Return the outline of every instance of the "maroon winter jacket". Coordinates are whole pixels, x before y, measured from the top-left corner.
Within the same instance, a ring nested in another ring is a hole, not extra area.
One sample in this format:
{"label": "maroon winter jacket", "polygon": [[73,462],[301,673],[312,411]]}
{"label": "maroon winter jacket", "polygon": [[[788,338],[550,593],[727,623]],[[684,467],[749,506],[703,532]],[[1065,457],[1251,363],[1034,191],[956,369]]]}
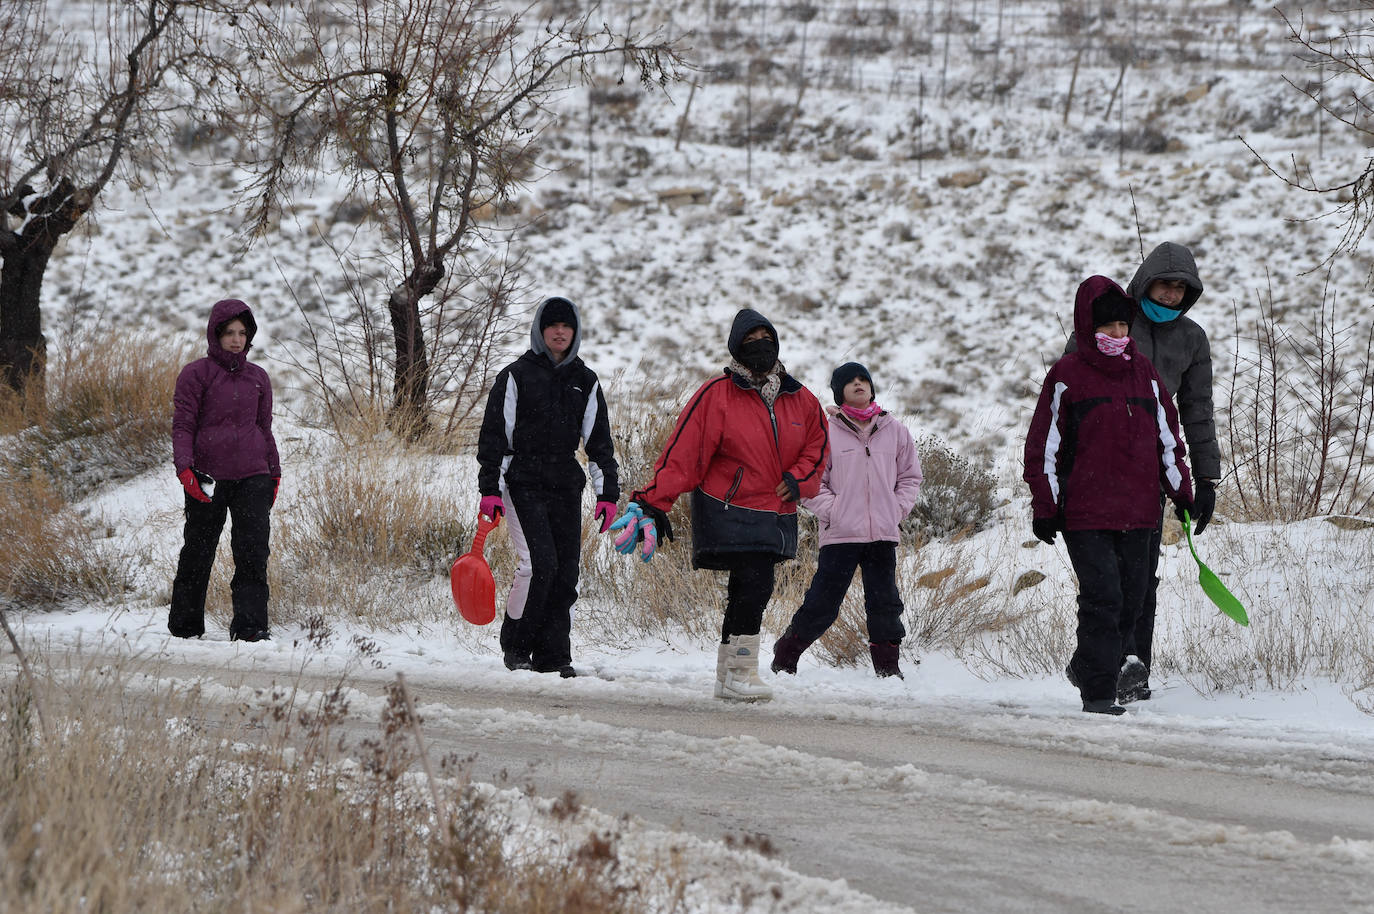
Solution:
{"label": "maroon winter jacket", "polygon": [[[212,309],[207,328],[208,356],[184,366],[177,380],[174,395],[173,440],[175,469],[178,473],[190,466],[217,479],[236,480],[264,474],[280,478],[281,472],[277,447],[272,432],[272,387],[264,369],[246,360],[257,328],[250,309],[244,302],[230,299],[217,302]],[[244,322],[249,343],[241,353],[229,353],[219,345],[218,328],[237,317]]]}
{"label": "maroon winter jacket", "polygon": [[1192,504],[1191,484],[1174,404],[1154,367],[1130,342],[1125,352],[1130,358],[1108,356],[1097,349],[1092,318],[1092,302],[1105,291],[1121,289],[1107,277],[1092,276],[1079,285],[1075,303],[1074,326],[1078,350],[1063,357],[1048,371],[1024,447],[1024,478],[1031,488],[1034,517],[1042,519],[1062,514],[1065,530],[1119,530],[1155,528],[1158,524],[1161,487],[1177,503]]}

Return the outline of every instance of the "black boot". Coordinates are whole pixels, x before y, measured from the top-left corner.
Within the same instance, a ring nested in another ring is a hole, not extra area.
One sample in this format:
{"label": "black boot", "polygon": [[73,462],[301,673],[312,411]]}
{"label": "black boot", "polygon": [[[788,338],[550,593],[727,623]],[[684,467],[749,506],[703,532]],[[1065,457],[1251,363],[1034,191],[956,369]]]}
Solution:
{"label": "black boot", "polygon": [[1125,714],[1125,709],[1116,704],[1111,698],[1104,699],[1084,700],[1082,710],[1087,713],[1103,714],[1117,716]]}
{"label": "black boot", "polygon": [[894,676],[905,679],[899,665],[900,642],[870,642],[870,651],[875,672],[880,679]]}
{"label": "black boot", "polygon": [[1117,684],[1117,701],[1122,704],[1138,700],[1148,699],[1150,694],[1148,685],[1149,671],[1145,664],[1135,655],[1128,655],[1122,665],[1119,674]]}
{"label": "black boot", "polygon": [[797,664],[801,655],[810,644],[799,637],[789,627],[774,645],[774,656],[770,666],[773,673],[785,672],[789,674],[795,675],[797,671]]}

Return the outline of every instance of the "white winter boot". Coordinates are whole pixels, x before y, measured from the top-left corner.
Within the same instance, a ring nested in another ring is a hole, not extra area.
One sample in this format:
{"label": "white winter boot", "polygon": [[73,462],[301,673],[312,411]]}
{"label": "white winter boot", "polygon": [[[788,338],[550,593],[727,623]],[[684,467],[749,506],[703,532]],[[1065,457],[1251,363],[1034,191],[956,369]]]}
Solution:
{"label": "white winter boot", "polygon": [[726,678],[727,659],[734,649],[729,643],[720,643],[718,647],[718,652],[714,693],[714,698],[725,698],[724,689]]}
{"label": "white winter boot", "polygon": [[773,697],[772,689],[758,677],[758,660],[761,635],[732,635],[726,644],[722,645],[718,655],[716,696],[725,700],[748,701],[767,701]]}

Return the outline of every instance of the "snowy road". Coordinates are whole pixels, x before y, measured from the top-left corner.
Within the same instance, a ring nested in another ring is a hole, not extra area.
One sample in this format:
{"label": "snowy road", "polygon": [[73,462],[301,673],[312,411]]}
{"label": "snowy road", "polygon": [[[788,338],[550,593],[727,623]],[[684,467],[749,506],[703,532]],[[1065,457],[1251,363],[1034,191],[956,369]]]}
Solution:
{"label": "snowy road", "polygon": [[[781,861],[798,873],[836,881],[889,904],[914,911],[1374,911],[1374,739],[1341,741],[1266,723],[1176,721],[1144,709],[1122,720],[1046,714],[1006,704],[856,702],[726,706],[707,697],[700,683],[588,679],[566,682],[534,674],[476,675],[471,686],[456,686],[454,675],[407,674],[432,754],[475,755],[475,779],[531,784],[546,797],[571,789],[590,807],[718,841],[727,835],[768,840]],[[151,661],[147,671],[163,680],[205,676],[228,688],[226,703],[245,686],[293,683],[307,691],[326,688],[329,677]],[[352,682],[350,727],[360,736],[373,733],[390,672],[368,671]]]}

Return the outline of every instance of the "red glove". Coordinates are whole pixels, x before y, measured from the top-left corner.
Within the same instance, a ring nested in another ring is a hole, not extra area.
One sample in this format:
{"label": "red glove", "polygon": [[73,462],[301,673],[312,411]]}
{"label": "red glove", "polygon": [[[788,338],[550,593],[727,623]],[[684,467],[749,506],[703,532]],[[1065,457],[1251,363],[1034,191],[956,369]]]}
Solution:
{"label": "red glove", "polygon": [[272,504],[274,507],[279,490],[281,481],[281,477],[273,477],[274,489],[273,488]]}
{"label": "red glove", "polygon": [[594,520],[600,521],[600,528],[599,532],[604,533],[608,530],[616,515],[617,511],[616,503],[612,502],[599,500],[596,503],[594,511]]}
{"label": "red glove", "polygon": [[504,515],[505,511],[503,501],[500,496],[494,495],[490,495],[481,497],[479,508],[480,514],[495,520]]}
{"label": "red glove", "polygon": [[204,503],[211,503],[211,498],[206,496],[192,470],[189,467],[178,473],[178,478],[186,492],[189,496],[198,501]]}

